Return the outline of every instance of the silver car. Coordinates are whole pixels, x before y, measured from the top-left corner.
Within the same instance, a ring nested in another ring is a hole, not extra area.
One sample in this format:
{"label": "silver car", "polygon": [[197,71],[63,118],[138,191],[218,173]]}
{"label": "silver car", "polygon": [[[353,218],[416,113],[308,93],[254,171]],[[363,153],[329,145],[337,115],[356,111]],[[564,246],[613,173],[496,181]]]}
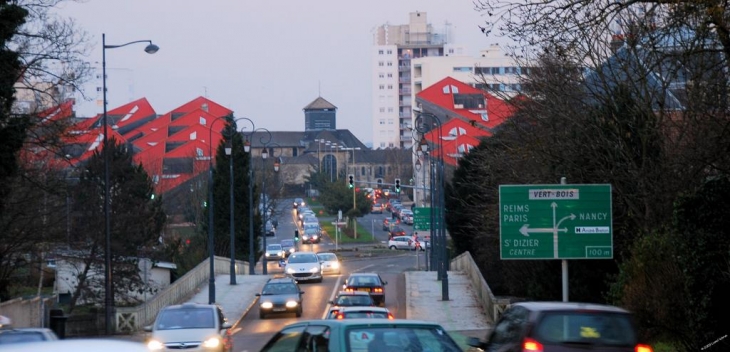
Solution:
{"label": "silver car", "polygon": [[207,304],[187,303],[165,307],[159,313],[153,325],[145,327],[144,330],[152,333],[146,345],[150,351],[178,351],[183,349],[187,352],[210,351],[228,352],[232,351],[232,337],[228,331],[232,326],[224,317],[222,311],[218,306]]}
{"label": "silver car", "polygon": [[283,247],[279,244],[270,244],[266,246],[265,256],[267,260],[278,259],[276,260],[285,258],[285,253]]}
{"label": "silver car", "polygon": [[286,274],[294,279],[298,282],[311,280],[317,282],[322,282],[322,278],[321,265],[318,256],[313,252],[293,252],[288,258],[286,266]]}
{"label": "silver car", "polygon": [[336,254],[327,252],[328,253],[317,253],[321,265],[321,269],[323,274],[328,273],[341,274],[341,267],[339,259]]}

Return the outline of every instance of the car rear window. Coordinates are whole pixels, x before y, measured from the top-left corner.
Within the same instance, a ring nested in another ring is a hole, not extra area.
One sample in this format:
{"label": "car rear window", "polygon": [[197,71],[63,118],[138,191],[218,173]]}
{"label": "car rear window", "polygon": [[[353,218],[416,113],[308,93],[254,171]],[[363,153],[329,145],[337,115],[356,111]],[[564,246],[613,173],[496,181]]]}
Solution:
{"label": "car rear window", "polygon": [[451,338],[443,329],[415,326],[394,326],[380,327],[375,325],[367,327],[355,327],[349,328],[346,332],[347,351],[431,351],[435,352],[444,351],[461,351],[460,347]]}
{"label": "car rear window", "polygon": [[30,342],[45,341],[43,334],[36,332],[14,332],[0,333],[0,345],[5,344],[19,343]]}
{"label": "car rear window", "polygon": [[630,315],[621,313],[599,312],[555,312],[553,313],[546,313],[538,323],[535,329],[535,337],[544,344],[564,344],[568,343],[611,346],[634,346],[637,339]]}

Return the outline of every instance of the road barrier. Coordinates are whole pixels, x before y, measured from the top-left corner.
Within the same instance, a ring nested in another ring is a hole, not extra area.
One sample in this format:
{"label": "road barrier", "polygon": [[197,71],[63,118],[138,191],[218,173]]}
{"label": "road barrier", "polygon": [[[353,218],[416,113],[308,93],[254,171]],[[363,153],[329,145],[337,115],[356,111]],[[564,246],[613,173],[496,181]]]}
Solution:
{"label": "road barrier", "polygon": [[450,270],[460,271],[466,274],[470,278],[479,302],[483,308],[487,316],[491,321],[490,323],[494,324],[498,320],[500,316],[509,305],[509,299],[496,299],[486,281],[483,277],[478,267],[474,261],[470,253],[467,251],[451,260],[451,265]]}

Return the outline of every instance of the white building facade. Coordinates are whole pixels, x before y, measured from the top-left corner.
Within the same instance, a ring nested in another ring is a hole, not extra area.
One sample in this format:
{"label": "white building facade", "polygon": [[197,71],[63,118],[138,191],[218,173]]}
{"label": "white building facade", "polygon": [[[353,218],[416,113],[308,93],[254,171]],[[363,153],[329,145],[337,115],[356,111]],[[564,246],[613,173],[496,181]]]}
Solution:
{"label": "white building facade", "polygon": [[373,149],[410,147],[413,143],[410,129],[412,117],[412,107],[414,96],[412,92],[411,71],[413,59],[423,57],[444,56],[450,52],[455,54],[464,50],[448,44],[448,34],[444,33],[437,33],[427,21],[426,13],[412,11],[408,25],[381,25],[375,29],[372,52],[372,89]]}

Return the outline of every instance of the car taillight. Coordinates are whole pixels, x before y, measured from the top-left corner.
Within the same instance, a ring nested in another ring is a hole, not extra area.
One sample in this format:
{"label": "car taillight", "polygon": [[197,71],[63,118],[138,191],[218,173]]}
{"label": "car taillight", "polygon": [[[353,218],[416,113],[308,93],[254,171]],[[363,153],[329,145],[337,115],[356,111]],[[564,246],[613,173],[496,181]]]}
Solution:
{"label": "car taillight", "polygon": [[342,314],[337,314],[337,315],[336,319],[340,320],[344,319],[344,315]]}
{"label": "car taillight", "polygon": [[388,313],[388,318],[389,320],[393,320],[395,319],[393,315],[390,313]]}
{"label": "car taillight", "polygon": [[346,292],[354,292],[354,289],[350,288],[346,288],[345,291]]}
{"label": "car taillight", "polygon": [[383,293],[383,289],[381,288],[374,288],[373,292],[378,293]]}
{"label": "car taillight", "polygon": [[523,351],[531,351],[542,352],[543,350],[543,345],[537,341],[533,339],[529,338],[525,338],[523,341]]}
{"label": "car taillight", "polygon": [[635,346],[635,352],[653,352],[653,349],[649,345],[639,344]]}

